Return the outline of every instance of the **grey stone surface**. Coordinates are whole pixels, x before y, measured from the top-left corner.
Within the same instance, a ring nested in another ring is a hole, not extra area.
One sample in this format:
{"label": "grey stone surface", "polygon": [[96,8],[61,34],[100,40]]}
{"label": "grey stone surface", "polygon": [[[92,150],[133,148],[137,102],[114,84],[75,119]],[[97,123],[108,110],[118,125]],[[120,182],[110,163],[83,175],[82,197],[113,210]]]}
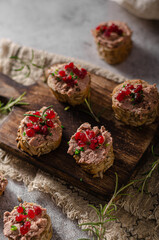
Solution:
{"label": "grey stone surface", "polygon": [[[68,0],[70,1],[62,0],[29,0],[25,1],[17,0],[0,0],[0,38],[8,38],[20,44],[62,55],[74,57],[94,64],[125,76],[131,79],[136,78],[141,78],[151,83],[155,82],[159,85],[159,21],[150,21],[137,18],[126,11],[113,2],[106,0]],[[18,183],[10,180],[5,195],[0,198],[0,240],[5,239],[2,233],[3,224],[2,221],[2,215],[5,210],[11,210],[17,203],[17,195],[22,197],[22,199],[39,203],[46,207],[51,216],[54,230],[54,240],[76,240],[85,234],[78,229],[76,222],[72,222],[63,215],[60,209],[55,206],[48,195],[38,192],[28,193],[26,189],[22,183]],[[90,30],[102,22],[109,20],[119,20],[127,22],[130,27],[133,31],[133,40],[134,44],[131,54],[126,61],[118,65],[114,66],[109,65],[99,58],[93,38],[92,38]]]}

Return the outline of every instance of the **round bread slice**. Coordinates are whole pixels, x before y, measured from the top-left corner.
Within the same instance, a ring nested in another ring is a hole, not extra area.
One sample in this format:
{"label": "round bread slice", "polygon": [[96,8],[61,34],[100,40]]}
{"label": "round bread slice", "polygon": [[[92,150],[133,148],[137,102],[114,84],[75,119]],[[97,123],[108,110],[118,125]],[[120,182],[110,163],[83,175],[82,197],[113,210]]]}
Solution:
{"label": "round bread slice", "polygon": [[8,183],[8,180],[4,177],[1,175],[0,176],[0,196],[3,194]]}
{"label": "round bread slice", "polygon": [[152,85],[148,84],[146,81],[138,79],[134,79],[136,80],[128,80],[123,83],[118,85],[113,91],[112,96],[112,107],[115,113],[115,118],[123,122],[128,125],[135,126],[148,125],[154,122],[156,119],[158,115],[159,111],[159,96],[156,84]]}
{"label": "round bread slice", "polygon": [[[61,142],[62,134],[61,122],[57,113],[53,110],[52,106],[47,108],[45,107],[42,108],[38,111],[30,111],[26,113],[24,118],[21,122],[19,126],[17,136],[18,134],[17,141],[17,147],[23,151],[27,152],[31,155],[35,155],[39,156],[43,154],[49,153],[50,151],[54,150],[59,146]],[[37,117],[33,116],[36,115]]]}
{"label": "round bread slice", "polygon": [[98,177],[103,178],[103,173],[109,168],[113,165],[114,159],[113,147],[111,134],[107,131],[106,131],[104,126],[101,126],[100,130],[97,126],[93,127],[92,129],[90,123],[83,123],[77,130],[77,131],[71,138],[69,142],[69,144],[68,153],[74,157],[76,161],[77,164],[85,171],[93,175],[93,177]]}
{"label": "round bread slice", "polygon": [[132,32],[128,26],[126,25],[128,24],[118,21],[108,21],[110,22],[106,22],[102,23],[94,29],[92,30],[92,34],[94,38],[97,48],[100,57],[110,64],[116,64],[121,62],[124,61],[129,54],[132,47],[132,42],[131,38]]}
{"label": "round bread slice", "polygon": [[84,102],[85,98],[87,98],[90,89],[91,77],[89,73],[83,68],[80,69],[80,67],[75,66],[73,62],[72,62],[68,64],[59,64],[55,66],[53,66],[47,71],[49,74],[48,78],[47,83],[57,100],[61,102],[66,102],[73,106],[78,105]]}
{"label": "round bread slice", "polygon": [[[19,239],[42,240],[49,240],[52,238],[53,232],[51,221],[50,217],[49,216],[46,211],[46,209],[41,207],[41,206],[34,203],[30,203],[24,202],[25,203],[19,205],[19,207],[16,206],[11,212],[5,212],[4,215],[4,228],[3,232],[5,237],[6,237],[10,240]],[[23,218],[23,220],[21,221],[18,219],[19,218]],[[20,212],[20,208],[22,208],[23,212]]]}

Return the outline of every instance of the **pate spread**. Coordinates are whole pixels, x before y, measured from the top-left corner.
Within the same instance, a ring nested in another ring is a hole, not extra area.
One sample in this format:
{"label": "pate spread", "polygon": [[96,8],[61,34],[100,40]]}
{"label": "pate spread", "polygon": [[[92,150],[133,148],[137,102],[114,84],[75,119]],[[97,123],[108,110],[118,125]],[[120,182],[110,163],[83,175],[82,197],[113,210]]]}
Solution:
{"label": "pate spread", "polygon": [[80,92],[83,92],[87,87],[90,83],[90,76],[84,68],[78,69],[72,62],[68,64],[61,64],[50,68],[49,73],[48,81],[48,85],[55,91],[59,92],[59,93],[68,95],[69,97]]}
{"label": "pate spread", "polygon": [[[44,119],[45,117],[47,119],[41,120],[40,118],[32,116],[25,116],[25,117],[21,122],[21,126],[20,126],[23,133],[22,138],[22,140],[27,141],[30,145],[34,147],[38,147],[46,142],[55,142],[59,140],[59,136],[62,134],[61,123],[57,114],[57,113],[52,110],[54,109],[48,109],[44,115]],[[42,115],[42,113],[46,108],[47,107],[43,107],[40,111],[36,112],[30,111],[25,114],[27,115],[29,114],[34,115]]]}
{"label": "pate spread", "polygon": [[88,123],[84,123],[79,127],[77,131],[71,138],[69,142],[69,146],[68,153],[71,155],[77,155],[76,159],[79,164],[83,163],[88,164],[88,165],[93,163],[95,165],[103,161],[106,157],[112,146],[112,139],[111,134],[107,131],[106,131],[104,126],[103,125],[100,129],[96,126],[92,129],[90,124]]}
{"label": "pate spread", "polygon": [[118,21],[110,21],[108,22],[102,23],[94,30],[92,30],[92,33],[98,45],[101,45],[106,47],[110,49],[116,48],[125,42],[129,38],[131,37],[132,33],[130,29],[125,23]]}
{"label": "pate spread", "polygon": [[30,240],[35,238],[40,240],[41,234],[45,231],[48,221],[46,215],[46,209],[34,204],[25,202],[24,204],[20,204],[19,207],[15,207],[11,212],[5,212],[4,215],[4,235],[10,239],[17,240],[19,239],[24,240]]}
{"label": "pate spread", "polygon": [[[159,103],[158,93],[157,89],[156,84],[152,85],[146,84],[142,84],[142,80],[141,82],[137,82],[133,84],[133,82],[131,81],[132,84],[123,84],[123,86],[117,90],[113,96],[114,102],[117,106],[126,110],[128,110],[132,112],[134,112],[140,115],[149,113],[150,112],[154,109],[156,108],[156,107]],[[125,94],[127,95],[123,95],[123,93]]]}

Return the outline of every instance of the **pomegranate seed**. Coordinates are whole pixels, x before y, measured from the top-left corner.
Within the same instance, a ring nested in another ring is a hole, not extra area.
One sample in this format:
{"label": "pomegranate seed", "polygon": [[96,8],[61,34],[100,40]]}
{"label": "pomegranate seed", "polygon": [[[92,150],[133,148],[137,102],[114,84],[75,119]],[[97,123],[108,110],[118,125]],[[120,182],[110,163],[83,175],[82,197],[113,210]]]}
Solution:
{"label": "pomegranate seed", "polygon": [[18,214],[19,213],[23,213],[24,210],[23,207],[19,206],[17,209]]}
{"label": "pomegranate seed", "polygon": [[34,206],[35,215],[37,215],[41,214],[42,211],[40,207],[36,206]]}
{"label": "pomegranate seed", "polygon": [[55,112],[52,110],[47,110],[46,113],[47,114],[46,119],[51,119],[55,117]]}
{"label": "pomegranate seed", "polygon": [[85,146],[85,142],[84,144],[80,139],[78,142],[78,146],[83,147]]}
{"label": "pomegranate seed", "polygon": [[52,129],[54,127],[54,123],[50,120],[47,120],[46,122],[47,126],[51,127]]}
{"label": "pomegranate seed", "polygon": [[20,227],[20,231],[21,235],[25,235],[29,230],[29,228],[27,226],[23,225]]}
{"label": "pomegranate seed", "polygon": [[18,223],[19,222],[23,221],[24,217],[25,219],[24,215],[20,214],[16,216],[15,219]]}
{"label": "pomegranate seed", "polygon": [[77,132],[75,135],[75,139],[76,141],[80,139],[80,136],[81,132]]}
{"label": "pomegranate seed", "polygon": [[73,69],[73,72],[78,76],[80,76],[80,71],[77,67]]}
{"label": "pomegranate seed", "polygon": [[27,127],[32,127],[33,125],[30,121],[28,124],[27,122]]}
{"label": "pomegranate seed", "polygon": [[96,27],[97,32],[99,29],[100,31],[101,26],[100,25]]}
{"label": "pomegranate seed", "polygon": [[93,130],[86,130],[86,134],[87,134],[89,139],[96,137],[95,136],[95,134]]}
{"label": "pomegranate seed", "polygon": [[35,214],[34,210],[30,209],[29,208],[28,213],[29,218],[34,219],[35,215]]}
{"label": "pomegranate seed", "polygon": [[104,140],[104,137],[101,135],[97,137],[98,141],[99,144],[103,144]]}
{"label": "pomegranate seed", "polygon": [[40,126],[36,124],[36,125],[33,126],[33,129],[36,131],[34,132],[38,132],[42,129],[41,128]]}
{"label": "pomegranate seed", "polygon": [[128,96],[131,92],[128,88],[125,92],[125,96]]}
{"label": "pomegranate seed", "polygon": [[26,221],[24,225],[25,225],[26,228],[30,229],[31,224],[30,221]]}
{"label": "pomegranate seed", "polygon": [[96,147],[97,146],[93,143],[92,143],[89,145],[89,149],[90,147],[93,151]]}
{"label": "pomegranate seed", "polygon": [[30,128],[27,128],[26,131],[27,136],[29,137],[33,137],[35,134],[35,133],[34,129]]}
{"label": "pomegranate seed", "polygon": [[65,82],[67,82],[67,77],[63,77],[62,80]]}
{"label": "pomegranate seed", "polygon": [[59,74],[62,78],[63,77],[66,75],[65,71],[61,70],[60,72],[59,70]]}
{"label": "pomegranate seed", "polygon": [[74,68],[74,64],[75,63],[71,62],[68,64],[69,68],[73,69]]}
{"label": "pomegranate seed", "polygon": [[121,91],[121,93],[120,91],[116,98],[120,103],[124,98],[125,96],[125,91]]}
{"label": "pomegranate seed", "polygon": [[45,125],[41,127],[41,130],[42,134],[47,135],[48,133],[48,129],[47,125]]}
{"label": "pomegranate seed", "polygon": [[81,69],[81,74],[80,74],[82,79],[86,76],[87,72],[86,69],[82,68]]}
{"label": "pomegranate seed", "polygon": [[142,89],[142,85],[137,85],[137,88],[133,91],[136,93],[140,92]]}

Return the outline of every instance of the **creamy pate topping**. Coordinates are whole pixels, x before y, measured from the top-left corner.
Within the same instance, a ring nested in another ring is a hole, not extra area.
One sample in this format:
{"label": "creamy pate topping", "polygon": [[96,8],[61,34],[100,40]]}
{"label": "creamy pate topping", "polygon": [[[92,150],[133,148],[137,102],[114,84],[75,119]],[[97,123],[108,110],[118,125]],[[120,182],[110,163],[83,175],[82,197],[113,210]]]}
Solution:
{"label": "creamy pate topping", "polygon": [[10,212],[5,212],[4,215],[4,235],[10,239],[17,240],[19,239],[24,240],[30,240],[35,238],[40,240],[40,235],[44,232],[48,222],[46,215],[46,209],[41,207],[41,206],[34,204],[25,202],[16,207]]}
{"label": "creamy pate topping", "polygon": [[90,124],[88,123],[84,123],[79,127],[77,131],[71,138],[69,142],[69,146],[68,153],[71,155],[75,155],[79,156],[78,162],[81,163],[93,163],[91,162],[97,163],[101,161],[105,158],[109,151],[112,146],[112,139],[111,134],[107,131],[106,131],[104,126],[103,125],[100,129],[96,126],[92,129]]}
{"label": "creamy pate topping", "polygon": [[98,26],[97,26],[95,30],[92,31],[93,34],[96,39],[97,43],[105,46],[111,49],[112,48],[118,47],[121,43],[125,42],[125,41],[129,36],[130,38],[132,33],[131,31],[127,25],[125,23],[117,21],[110,21],[108,22],[102,23]]}
{"label": "creamy pate topping", "polygon": [[66,94],[69,96],[70,96],[75,93],[77,93],[84,90],[86,86],[90,83],[90,77],[86,70],[87,69],[81,68],[81,69],[76,66],[75,66],[73,62],[68,63],[70,64],[61,64],[55,67],[55,66],[50,68],[49,72],[49,76],[48,80],[49,86],[51,86],[54,90],[59,92],[62,94]]}

